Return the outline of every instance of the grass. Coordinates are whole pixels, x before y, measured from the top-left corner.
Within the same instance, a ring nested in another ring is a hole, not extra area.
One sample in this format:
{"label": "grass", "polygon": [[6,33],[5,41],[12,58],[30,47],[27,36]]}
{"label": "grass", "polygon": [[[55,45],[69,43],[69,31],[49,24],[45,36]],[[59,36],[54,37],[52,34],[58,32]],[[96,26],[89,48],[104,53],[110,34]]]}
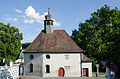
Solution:
{"label": "grass", "polygon": [[[97,72],[93,72],[91,73],[96,74]],[[100,73],[107,73],[105,72],[98,72]]]}

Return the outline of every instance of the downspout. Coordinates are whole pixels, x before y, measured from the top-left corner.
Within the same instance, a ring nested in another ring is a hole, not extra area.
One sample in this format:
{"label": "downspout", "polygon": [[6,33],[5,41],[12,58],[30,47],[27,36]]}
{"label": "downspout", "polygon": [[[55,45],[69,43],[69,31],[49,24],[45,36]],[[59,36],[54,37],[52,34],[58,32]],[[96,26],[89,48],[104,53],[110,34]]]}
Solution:
{"label": "downspout", "polygon": [[82,53],[80,53],[80,57],[81,61],[80,64],[81,62],[81,78],[82,76]]}

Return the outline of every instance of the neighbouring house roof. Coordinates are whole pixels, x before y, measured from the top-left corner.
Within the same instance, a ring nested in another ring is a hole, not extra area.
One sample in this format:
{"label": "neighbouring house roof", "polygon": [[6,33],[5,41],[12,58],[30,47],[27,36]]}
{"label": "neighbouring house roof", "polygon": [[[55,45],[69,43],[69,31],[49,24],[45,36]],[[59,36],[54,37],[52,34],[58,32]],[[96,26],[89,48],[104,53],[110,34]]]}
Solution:
{"label": "neighbouring house roof", "polygon": [[24,53],[31,52],[83,52],[83,51],[71,38],[65,31],[66,30],[55,30],[51,33],[53,34],[47,34],[43,31],[41,31],[41,32],[35,39],[26,49],[27,50],[23,51]]}
{"label": "neighbouring house roof", "polygon": [[92,60],[83,54],[82,55],[82,62],[92,62]]}

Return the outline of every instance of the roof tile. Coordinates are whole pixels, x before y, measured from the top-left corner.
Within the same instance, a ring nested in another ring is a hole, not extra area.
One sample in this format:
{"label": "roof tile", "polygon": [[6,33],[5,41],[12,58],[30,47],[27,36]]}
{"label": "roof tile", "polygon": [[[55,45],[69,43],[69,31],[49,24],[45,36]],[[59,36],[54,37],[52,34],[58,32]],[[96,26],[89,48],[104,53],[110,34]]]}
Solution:
{"label": "roof tile", "polygon": [[82,55],[82,62],[92,62],[92,60],[83,54]]}
{"label": "roof tile", "polygon": [[47,34],[43,31],[41,31],[41,32],[35,39],[26,49],[27,50],[23,51],[24,53],[27,52],[82,52],[83,51],[71,38],[65,31],[66,30],[54,30],[52,34]]}

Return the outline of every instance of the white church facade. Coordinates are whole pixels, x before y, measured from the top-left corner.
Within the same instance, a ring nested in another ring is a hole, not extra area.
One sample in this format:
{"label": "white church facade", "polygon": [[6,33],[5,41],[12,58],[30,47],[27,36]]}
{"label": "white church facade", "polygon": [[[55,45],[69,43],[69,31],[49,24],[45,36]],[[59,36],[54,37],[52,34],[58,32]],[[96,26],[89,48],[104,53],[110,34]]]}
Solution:
{"label": "white church facade", "polygon": [[83,54],[83,50],[77,45],[65,31],[66,30],[53,30],[53,19],[52,15],[51,15],[48,10],[48,14],[45,17],[44,24],[44,28],[31,44],[27,47],[25,51],[23,51],[24,55],[24,68],[25,75],[35,76],[46,77],[84,77],[82,76],[92,77],[92,60],[87,57]]}

